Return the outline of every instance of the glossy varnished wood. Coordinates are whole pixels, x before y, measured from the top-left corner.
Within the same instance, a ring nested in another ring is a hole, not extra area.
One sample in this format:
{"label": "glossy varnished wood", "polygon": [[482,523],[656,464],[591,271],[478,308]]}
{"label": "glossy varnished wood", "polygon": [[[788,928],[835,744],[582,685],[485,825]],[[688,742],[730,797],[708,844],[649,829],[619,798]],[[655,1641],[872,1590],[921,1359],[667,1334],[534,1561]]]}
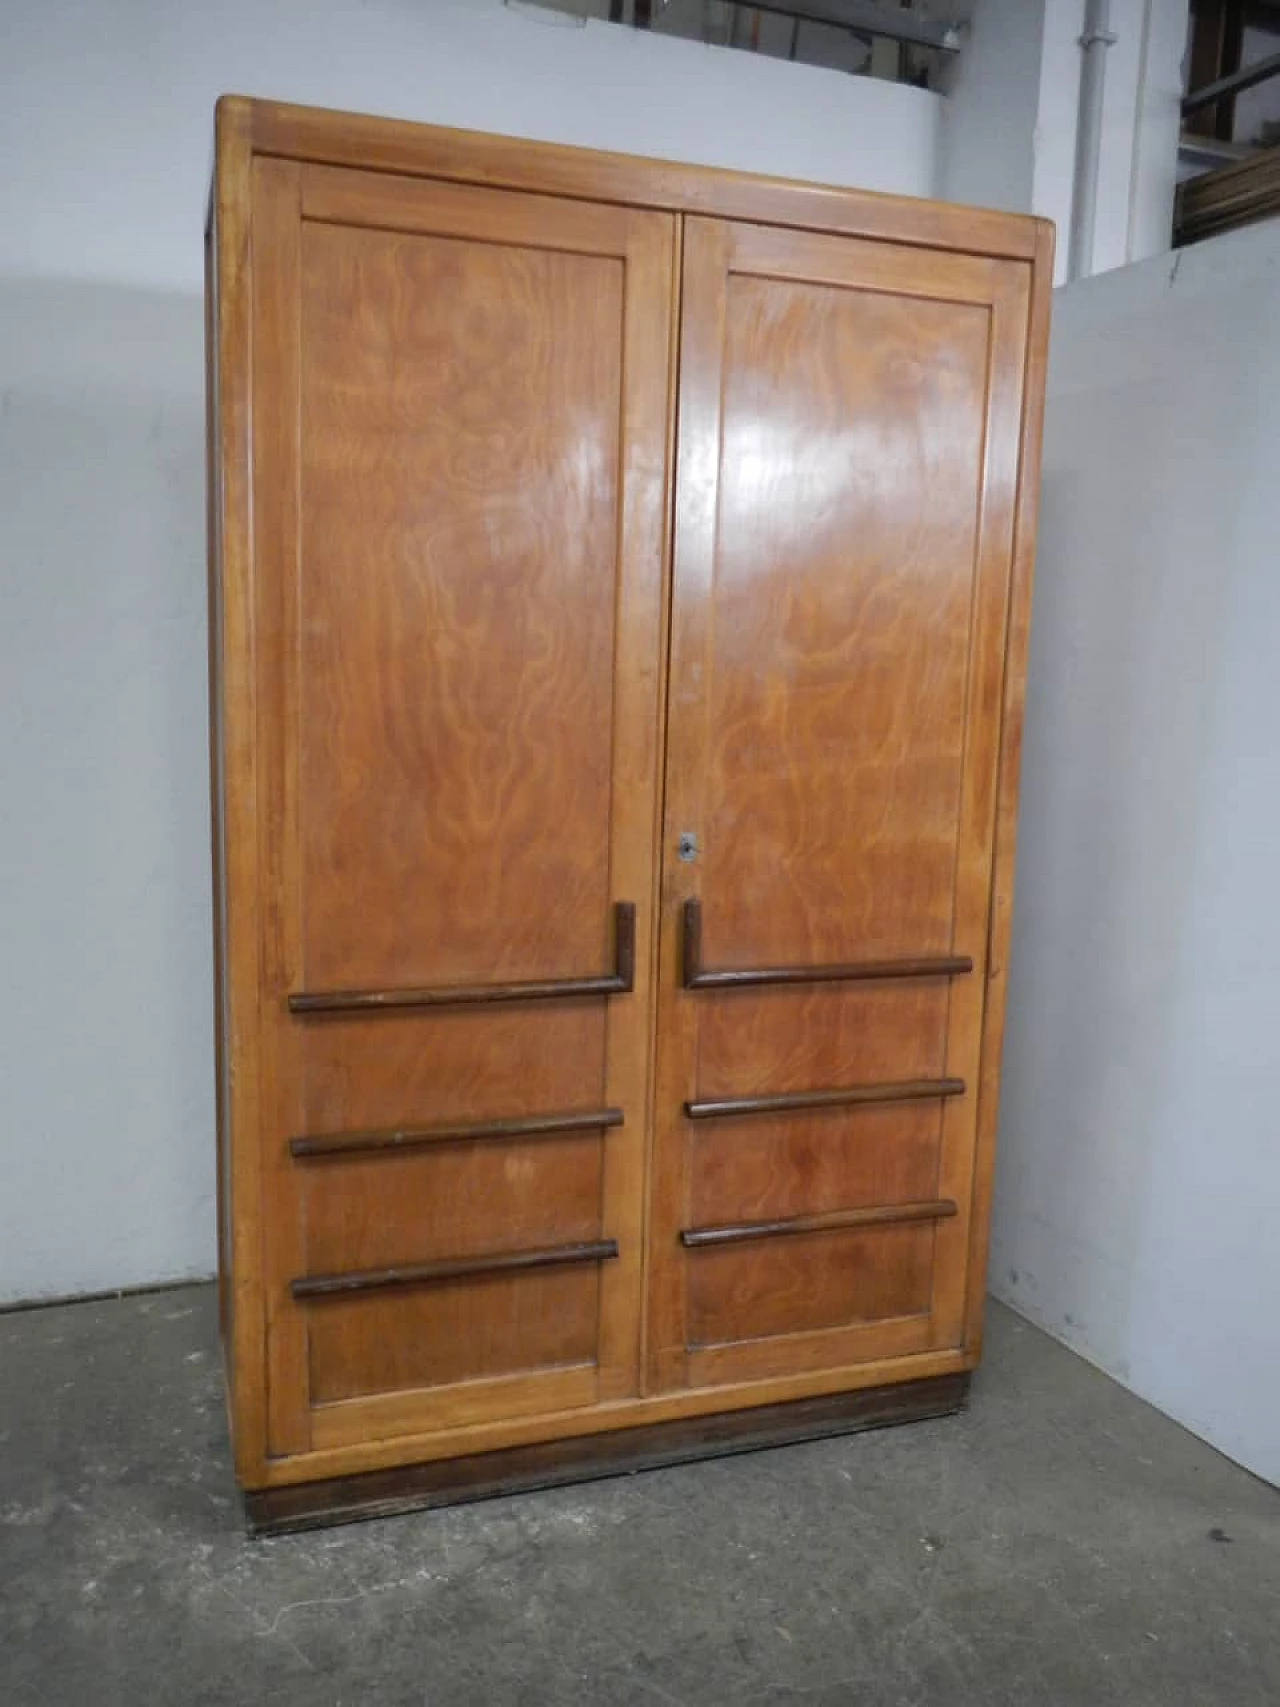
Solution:
{"label": "glossy varnished wood", "polygon": [[[687,1321],[690,1376],[696,1381],[729,1380],[829,1362],[834,1334],[850,1348],[907,1349],[926,1343],[932,1281],[934,1228],[957,1214],[955,1202],[935,1198],[682,1229],[681,1244],[689,1254]],[[895,1345],[905,1323],[912,1339]]]}
{"label": "glossy varnished wood", "polygon": [[[348,1402],[340,1399],[318,1405],[313,1418],[313,1446],[309,1453],[270,1461],[263,1484],[281,1487],[320,1476],[346,1473],[355,1454],[364,1469],[452,1457],[467,1451],[497,1451],[513,1445],[568,1438],[582,1432],[608,1433],[679,1418],[742,1410],[822,1394],[851,1393],[891,1382],[907,1382],[962,1372],[970,1366],[960,1352],[929,1350],[926,1316],[899,1320],[890,1334],[880,1325],[871,1331],[890,1347],[856,1362],[838,1363],[816,1357],[768,1372],[735,1377],[725,1369],[743,1348],[713,1345],[690,1352],[690,1366],[706,1372],[706,1381],[680,1392],[598,1401],[594,1368],[567,1360],[560,1370],[528,1377],[516,1373],[439,1389],[427,1431],[422,1429],[422,1392],[398,1389]],[[369,1306],[332,1300],[316,1318]],[[401,1295],[401,1302],[445,1296],[446,1289]],[[702,1253],[702,1264],[712,1264],[734,1253]],[[818,1249],[825,1240],[799,1241],[795,1249]],[[918,1227],[889,1231],[899,1238],[920,1233]],[[389,1355],[403,1354],[407,1339],[388,1347]],[[840,1235],[842,1247],[856,1246],[857,1235]],[[494,1393],[503,1394],[502,1415],[495,1415]],[[589,1271],[568,1270],[561,1278],[581,1277]],[[761,1361],[759,1349],[753,1346],[753,1364]]]}
{"label": "glossy varnished wood", "polygon": [[[307,1319],[312,1451],[339,1444],[350,1448],[373,1442],[389,1432],[413,1434],[426,1428],[469,1428],[477,1424],[597,1404],[599,1321],[605,1269],[591,1265],[566,1265],[462,1277],[432,1285],[378,1290],[294,1304]],[[399,1422],[392,1431],[383,1426],[388,1405]],[[566,1378],[574,1383],[570,1395],[562,1387]]]}
{"label": "glossy varnished wood", "polygon": [[1029,309],[1020,407],[1017,482],[1010,593],[1002,678],[1001,715],[990,896],[986,999],[982,1015],[981,1074],[968,1229],[968,1269],[964,1289],[963,1344],[975,1364],[981,1353],[1002,1052],[1007,1004],[1007,978],[1011,946],[1019,796],[1044,413],[1055,246],[1053,226],[1042,222],[1037,229],[1034,262],[1028,281]]}
{"label": "glossy varnished wood", "polygon": [[699,899],[686,899],[683,909],[682,983],[686,989],[736,989],[761,986],[851,982],[879,982],[896,979],[917,979],[959,976],[973,971],[973,961],[966,956],[907,957],[894,959],[795,966],[707,968],[702,962],[702,908]]}
{"label": "glossy varnished wood", "polygon": [[[452,1384],[484,1380],[499,1415],[512,1404],[504,1379],[546,1380],[545,1406],[557,1405],[563,1366],[590,1366],[594,1398],[636,1388],[651,952],[636,949],[652,918],[671,224],[664,216],[445,185],[388,204],[385,179],[257,161],[257,409],[268,426],[257,441],[260,727],[265,792],[259,822],[271,911],[264,928],[270,1079],[264,1171],[271,1203],[268,1294],[272,1451],[306,1451],[319,1405],[378,1403],[397,1386],[416,1391],[425,1423]],[[509,1121],[502,1142],[420,1142],[375,1160],[346,1136],[416,1133]],[[617,1241],[605,1274],[546,1273],[512,1253],[597,1245]],[[623,1119],[606,1147],[605,1129],[540,1131],[544,1109],[617,1109]],[[324,1170],[298,1170],[288,1134],[337,1151]],[[370,1277],[437,1272],[438,1296]],[[497,1269],[458,1268],[475,1249],[498,1255]],[[611,1014],[609,998],[634,992],[640,1001]]]}
{"label": "glossy varnished wood", "polygon": [[[828,1367],[835,1355],[856,1362],[918,1350],[926,1346],[936,1223],[910,1222],[816,1232],[795,1239],[782,1237],[683,1251],[687,1265],[687,1361],[690,1384],[738,1381]],[[899,1335],[904,1322],[912,1331],[906,1342]]]}
{"label": "glossy varnished wood", "polygon": [[231,1208],[225,1182],[229,1159],[224,1010],[225,872],[221,818],[225,759],[221,730],[220,537],[218,444],[220,431],[217,335],[219,321],[216,213],[211,197],[204,234],[204,295],[208,671],[209,755],[214,995],[216,1239],[218,1256],[218,1310],[220,1334],[224,1347],[232,1341],[234,1329],[230,1292],[232,1265],[230,1258]]}
{"label": "glossy varnished wood", "polygon": [[319,1137],[346,1131],[513,1118],[592,1104],[582,1090],[586,1079],[599,1088],[610,1012],[607,1000],[576,1001],[398,1011],[293,1021],[299,1044],[299,1108],[288,1135]]}
{"label": "glossy varnished wood", "polygon": [[[958,981],[951,989],[947,1070],[978,1077],[988,1069],[983,1040],[990,994],[990,956],[997,829],[1007,682],[1007,654],[1018,568],[1016,529],[1028,363],[1034,349],[1030,307],[1032,273],[1027,267],[1005,267],[991,298],[986,430],[982,461],[980,525],[977,533],[969,672],[965,703],[966,757],[956,848],[955,910],[962,929],[981,929],[981,978]],[[934,1344],[964,1345],[966,1302],[972,1263],[972,1219],[982,1141],[982,1097],[944,1104],[937,1191],[957,1201],[958,1217],[938,1226],[935,1249],[936,1277],[932,1311]]]}
{"label": "glossy varnished wood", "polygon": [[496,1003],[578,999],[631,993],[634,987],[635,945],[635,908],[633,903],[621,902],[614,904],[613,971],[596,976],[582,976],[475,985],[455,985],[424,989],[361,990],[290,993],[288,1007],[294,1014],[328,1014],[483,1005]]}
{"label": "glossy varnished wood", "polygon": [[[866,1323],[924,1313],[936,1344],[960,1339],[952,1298],[966,1270],[967,1168],[974,1157],[976,1099],[935,1094],[929,1113],[905,1113],[899,1126],[922,1199],[957,1203],[958,1236],[870,1237],[875,1275],[823,1304],[821,1279],[767,1245],[713,1271],[689,1266],[675,1239],[696,1201],[711,1224],[729,1224],[707,1189],[716,1180],[741,1204],[784,1196],[791,1214],[867,1215],[901,1169],[891,1153],[818,1123],[873,1055],[887,1082],[977,1083],[990,867],[990,802],[999,732],[1001,651],[1011,563],[1012,497],[1004,460],[1017,441],[1026,322],[1026,269],[1011,263],[706,220],[686,227],[670,738],[665,842],[664,951],[675,976],[662,978],[650,1373],[659,1387],[694,1378],[689,1349],[710,1340],[787,1339],[761,1353],[760,1372],[816,1355],[812,1334],[848,1326],[870,1350]],[[704,1108],[769,1118],[768,1137],[720,1167],[690,1124]],[[848,1030],[856,981],[872,1024],[866,1042]],[[891,995],[895,971],[923,981],[919,994]],[[697,858],[676,859],[680,836],[695,836]],[[739,1377],[753,1366],[747,1353],[724,1367]]]}
{"label": "glossy varnished wood", "polygon": [[[718,360],[723,387],[714,445],[717,529],[710,584],[695,591],[677,578],[677,636],[685,616],[681,596],[706,598],[709,635],[701,708],[706,723],[693,808],[704,849],[696,864],[708,960],[752,966],[974,956],[955,941],[952,882],[965,750],[965,701],[985,419],[989,313],[968,291],[996,286],[990,264],[900,251],[890,258],[871,246],[798,237],[757,257],[757,234],[729,229],[724,269],[714,284],[724,317]],[[672,781],[694,758],[695,718],[688,715],[671,754]],[[830,277],[811,282],[817,247]],[[960,300],[941,299],[952,273]],[[704,282],[688,267],[688,292]]]}
{"label": "glossy varnished wood", "polygon": [[210,237],[210,623],[223,1325],[238,1476],[274,1489],[418,1462],[431,1500],[509,1478],[586,1473],[667,1426],[721,1445],[765,1406],[962,1378],[978,1353],[996,1110],[1052,237],[1043,222],[235,99],[220,102]]}
{"label": "glossy varnished wood", "polygon": [[[529,984],[542,996],[573,974],[595,987],[613,900],[607,892],[624,268],[614,254],[568,254],[553,247],[554,220],[544,222],[541,247],[458,238],[445,214],[433,232],[303,221],[302,477],[308,528],[300,593],[300,989],[352,993],[292,997],[294,1010],[480,1000],[495,987]],[[473,211],[487,192],[461,192]]]}
{"label": "glossy varnished wood", "polygon": [[300,1064],[300,1038],[284,1019],[282,999],[299,954],[296,856],[300,811],[298,780],[300,745],[298,598],[302,520],[299,439],[302,353],[298,308],[301,290],[300,168],[293,162],[255,158],[252,165],[252,483],[256,793],[259,923],[260,1163],[264,1217],[263,1268],[266,1344],[267,1449],[271,1456],[303,1451],[310,1445],[310,1398],[305,1330],[288,1294],[287,1280],[305,1265],[304,1239],[293,1172],[275,1138],[293,1129],[292,1106]]}
{"label": "glossy varnished wood", "polygon": [[1047,222],[949,204],[780,179],[418,124],[228,96],[219,105],[240,109],[251,127],[255,152],[442,180],[482,183],[545,194],[876,238],[927,248],[1031,259],[1040,229],[1052,233]]}
{"label": "glossy varnished wood", "polygon": [[263,1479],[266,1455],[266,1364],[261,1235],[263,1208],[260,1168],[259,894],[255,807],[257,769],[254,659],[250,358],[252,312],[250,263],[251,179],[250,111],[241,105],[218,108],[216,128],[216,175],[211,194],[212,256],[218,322],[211,328],[209,378],[214,389],[218,436],[210,473],[216,563],[211,564],[210,605],[211,689],[217,702],[212,727],[213,768],[220,784],[213,814],[217,981],[222,1081],[219,1189],[230,1252],[224,1327],[236,1473],[247,1482]]}
{"label": "glossy varnished wood", "polygon": [[776,1218],[929,1198],[937,1194],[938,1103],[931,1099],[902,1103],[823,1107],[754,1114],[742,1119],[690,1121],[686,1130],[686,1224]]}
{"label": "glossy varnished wood", "polygon": [[602,1234],[601,1196],[609,1155],[602,1131],[548,1133],[534,1139],[470,1140],[392,1154],[365,1154],[294,1170],[305,1222],[304,1245],[306,1270],[365,1269],[430,1259],[464,1257],[476,1250],[507,1250],[554,1242],[590,1240]]}

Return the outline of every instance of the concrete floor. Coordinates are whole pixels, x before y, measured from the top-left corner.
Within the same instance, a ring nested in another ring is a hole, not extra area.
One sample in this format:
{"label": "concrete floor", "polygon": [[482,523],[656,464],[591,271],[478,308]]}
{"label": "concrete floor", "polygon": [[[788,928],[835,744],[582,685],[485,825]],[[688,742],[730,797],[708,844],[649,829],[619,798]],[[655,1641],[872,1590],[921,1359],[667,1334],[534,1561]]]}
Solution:
{"label": "concrete floor", "polygon": [[65,1706],[211,1707],[253,1702],[278,1707],[500,1707],[504,1704],[804,1704],[808,1707],[1191,1707],[1275,1707],[1280,1701],[1280,1498],[1013,1315],[993,1308],[988,1359],[967,1416],[441,1512],[256,1543],[244,1540],[227,1464],[211,1287],[0,1316],[0,1704]]}

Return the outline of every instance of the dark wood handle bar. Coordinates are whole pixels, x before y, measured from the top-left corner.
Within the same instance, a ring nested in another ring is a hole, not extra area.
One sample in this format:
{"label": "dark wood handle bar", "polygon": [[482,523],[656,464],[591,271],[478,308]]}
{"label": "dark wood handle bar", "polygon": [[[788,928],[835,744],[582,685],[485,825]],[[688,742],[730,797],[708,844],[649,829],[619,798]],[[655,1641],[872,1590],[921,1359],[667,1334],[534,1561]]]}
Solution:
{"label": "dark wood handle bar", "polygon": [[957,1078],[943,1078],[877,1083],[822,1091],[798,1092],[767,1096],[686,1101],[683,1109],[689,1118],[701,1119],[869,1104],[892,1103],[953,1097],[965,1094],[965,1080]]}
{"label": "dark wood handle bar", "polygon": [[952,1199],[939,1199],[789,1217],[777,1220],[710,1226],[683,1230],[680,1235],[681,1243],[688,1249],[739,1243],[766,1238],[942,1219],[956,1215],[958,1206]]}
{"label": "dark wood handle bar", "polygon": [[376,1270],[301,1277],[290,1282],[291,1295],[298,1300],[317,1299],[448,1281],[457,1279],[609,1260],[618,1257],[617,1241],[611,1239],[424,1263]]}
{"label": "dark wood handle bar", "polygon": [[474,1004],[590,997],[630,993],[634,987],[635,949],[635,904],[617,901],[614,907],[614,970],[606,975],[467,986],[293,993],[288,998],[289,1011],[298,1015],[427,1008]]}
{"label": "dark wood handle bar", "polygon": [[701,951],[702,916],[700,900],[690,899],[683,904],[683,986],[688,989],[727,988],[833,982],[959,976],[973,971],[973,960],[967,956],[939,956],[873,960],[858,962],[763,968],[708,969],[703,966]]}
{"label": "dark wood handle bar", "polygon": [[351,1131],[319,1136],[296,1136],[289,1141],[289,1150],[295,1160],[319,1159],[350,1154],[377,1154],[405,1152],[434,1144],[489,1139],[521,1138],[622,1126],[623,1110],[615,1108],[601,1109],[394,1130]]}

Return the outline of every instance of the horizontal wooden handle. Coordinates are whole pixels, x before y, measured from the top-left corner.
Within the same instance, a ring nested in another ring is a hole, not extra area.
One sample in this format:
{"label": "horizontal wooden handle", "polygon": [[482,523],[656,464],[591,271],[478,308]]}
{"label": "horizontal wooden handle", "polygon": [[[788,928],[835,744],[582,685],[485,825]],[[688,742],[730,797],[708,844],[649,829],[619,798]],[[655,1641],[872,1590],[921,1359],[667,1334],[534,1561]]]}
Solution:
{"label": "horizontal wooden handle", "polygon": [[342,1132],[316,1136],[296,1136],[289,1141],[290,1153],[295,1160],[322,1160],[333,1156],[401,1153],[443,1143],[460,1143],[478,1140],[528,1138],[617,1127],[623,1125],[624,1112],[616,1107],[591,1110],[454,1123],[418,1128]]}
{"label": "horizontal wooden handle", "polygon": [[729,988],[756,986],[959,976],[973,971],[973,960],[967,956],[925,956],[803,966],[714,969],[703,967],[701,949],[702,920],[700,900],[690,899],[683,904],[683,986],[688,989]]}
{"label": "horizontal wooden handle", "polygon": [[958,1078],[942,1078],[865,1084],[841,1089],[788,1093],[766,1096],[687,1101],[683,1106],[686,1114],[691,1120],[874,1104],[906,1102],[960,1096],[966,1091],[965,1081]]}
{"label": "horizontal wooden handle", "polygon": [[709,1226],[683,1230],[680,1235],[681,1243],[691,1249],[739,1243],[767,1238],[936,1220],[955,1216],[959,1210],[956,1202],[947,1198],[797,1216],[773,1220]]}
{"label": "horizontal wooden handle", "polygon": [[521,1271],[603,1261],[616,1258],[619,1253],[616,1240],[602,1240],[354,1272],[303,1276],[290,1282],[290,1291],[295,1300],[313,1300]]}
{"label": "horizontal wooden handle", "polygon": [[290,1013],[308,1015],[446,1007],[462,1005],[593,997],[630,993],[634,988],[635,956],[635,904],[618,901],[613,908],[614,936],[614,971],[596,976],[475,985],[461,985],[427,988],[351,990],[327,992],[296,992],[287,997]]}

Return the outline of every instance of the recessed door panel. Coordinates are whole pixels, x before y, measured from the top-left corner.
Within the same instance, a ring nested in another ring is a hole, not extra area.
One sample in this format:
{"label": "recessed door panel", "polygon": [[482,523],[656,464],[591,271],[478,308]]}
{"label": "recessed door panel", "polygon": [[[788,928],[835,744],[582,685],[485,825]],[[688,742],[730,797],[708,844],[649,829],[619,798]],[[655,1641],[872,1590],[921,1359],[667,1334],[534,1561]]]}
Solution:
{"label": "recessed door panel", "polygon": [[301,947],[303,976],[315,988],[550,978],[598,962],[608,904],[622,368],[623,259],[306,221],[301,232],[301,564],[299,580]]}
{"label": "recessed door panel", "polygon": [[525,1274],[448,1280],[415,1290],[317,1305],[309,1325],[309,1386],[314,1403],[325,1404],[400,1392],[436,1392],[436,1425],[453,1418],[442,1403],[467,1394],[469,1382],[491,1382],[528,1373],[591,1369],[597,1361],[601,1277],[582,1266]]}
{"label": "recessed door panel", "polygon": [[687,1137],[688,1211],[692,1226],[777,1220],[795,1216],[933,1198],[937,1186],[940,1115],[935,1105],[919,1104],[824,1109],[745,1117],[732,1121],[691,1121]]}
{"label": "recessed door panel", "polygon": [[963,1310],[1029,272],[1022,264],[694,219],[685,233],[652,1267],[650,1377],[658,1386],[749,1377],[959,1343]]}
{"label": "recessed door panel", "polygon": [[699,1093],[710,1097],[734,1096],[749,1082],[758,1094],[778,1094],[847,1079],[862,1081],[938,1076],[945,1067],[949,1000],[945,981],[936,980],[746,987],[699,1005],[700,1064]]}
{"label": "recessed door panel", "polygon": [[711,960],[770,964],[930,952],[950,945],[983,419],[989,312],[982,304],[921,301],[841,286],[729,273],[726,284],[717,540],[707,620],[712,635],[701,831],[706,952]]}
{"label": "recessed door panel", "polygon": [[[313,1161],[303,1169],[306,1270],[317,1274],[397,1268],[420,1259],[425,1249],[437,1260],[462,1259],[479,1252],[497,1254],[546,1245],[578,1243],[601,1238],[601,1186],[607,1139],[603,1130],[548,1134],[535,1140],[447,1139],[404,1154],[355,1154]],[[408,1200],[415,1204],[411,1234],[407,1235],[401,1205]]]}
{"label": "recessed door panel", "polygon": [[932,1236],[928,1229],[909,1225],[875,1233],[820,1232],[800,1237],[780,1237],[765,1248],[742,1246],[704,1251],[689,1268],[688,1341],[693,1351],[779,1339],[794,1341],[800,1335],[847,1328],[852,1324],[915,1316],[928,1310],[931,1292]]}

